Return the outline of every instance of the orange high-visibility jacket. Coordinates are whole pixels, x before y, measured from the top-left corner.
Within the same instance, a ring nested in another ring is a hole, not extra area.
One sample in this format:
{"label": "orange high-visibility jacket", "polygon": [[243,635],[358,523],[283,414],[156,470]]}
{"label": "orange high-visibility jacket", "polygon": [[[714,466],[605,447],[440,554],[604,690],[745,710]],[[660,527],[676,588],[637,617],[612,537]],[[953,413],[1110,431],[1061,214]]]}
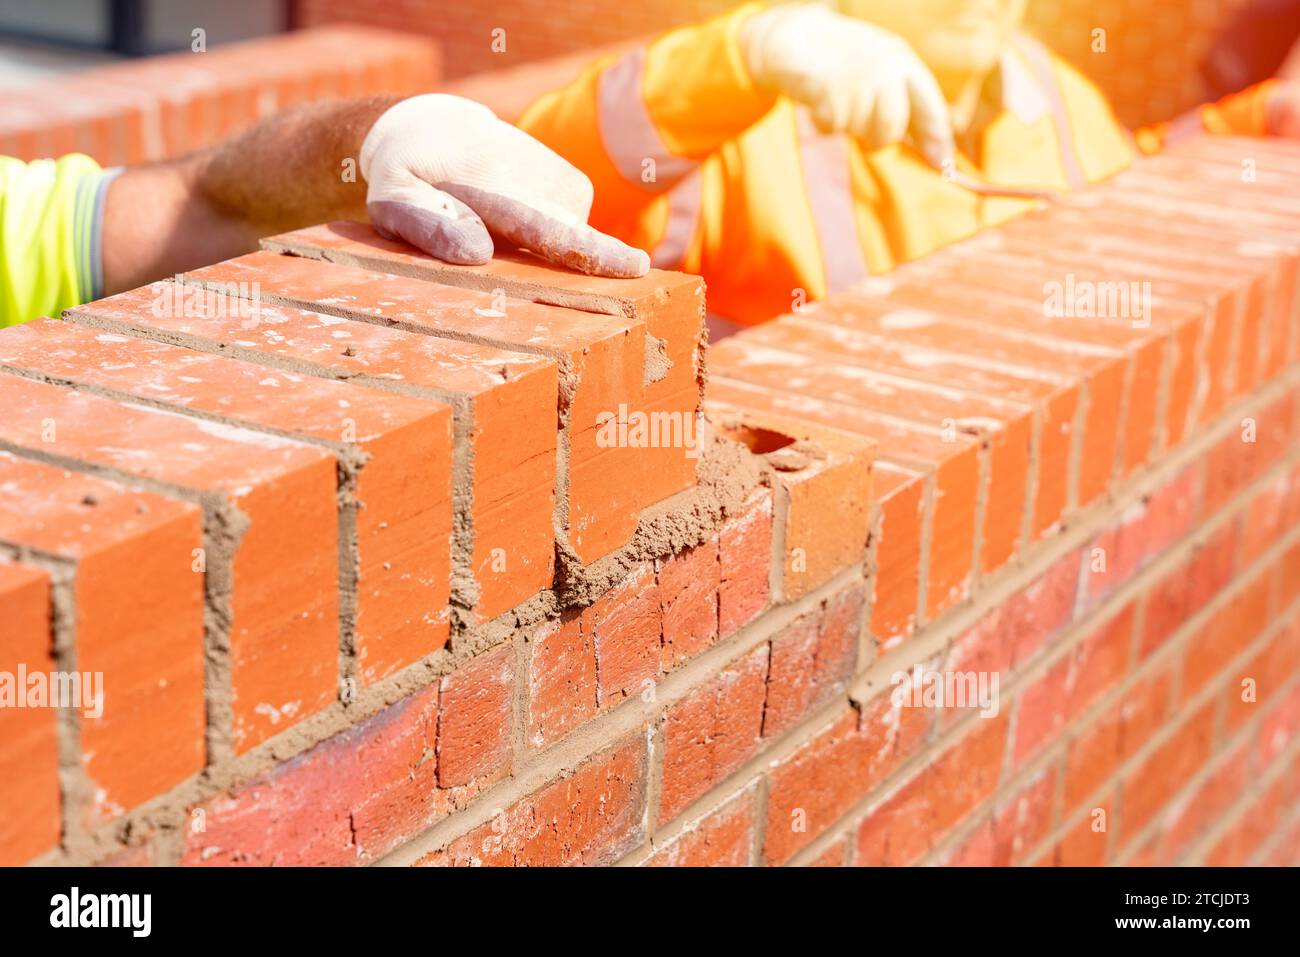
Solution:
{"label": "orange high-visibility jacket", "polygon": [[[700,273],[708,283],[710,311],[745,325],[789,311],[801,296],[813,300],[1020,214],[1033,200],[980,194],[961,184],[968,176],[998,186],[1063,190],[1104,179],[1129,166],[1136,149],[1151,151],[1187,126],[1187,120],[1130,135],[1117,120],[1102,94],[1079,73],[1028,36],[1016,37],[991,81],[992,118],[982,125],[973,149],[957,158],[958,177],[944,177],[904,143],[870,152],[850,136],[819,134],[804,107],[756,88],[743,64],[736,37],[744,20],[763,8],[750,3],[716,19],[668,33],[642,48],[595,63],[569,86],[543,96],[525,113],[519,125],[590,175],[596,189],[591,224],[651,253],[654,265]],[[1260,86],[1218,107],[1203,107],[1190,120],[1214,131],[1262,134],[1266,87]]]}

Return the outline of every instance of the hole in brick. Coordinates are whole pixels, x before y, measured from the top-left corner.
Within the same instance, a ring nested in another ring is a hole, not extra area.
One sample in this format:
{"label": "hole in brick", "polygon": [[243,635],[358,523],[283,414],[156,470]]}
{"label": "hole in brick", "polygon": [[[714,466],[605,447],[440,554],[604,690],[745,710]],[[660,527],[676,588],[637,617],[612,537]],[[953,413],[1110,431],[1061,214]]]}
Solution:
{"label": "hole in brick", "polygon": [[795,444],[795,439],[781,433],[770,430],[742,425],[729,425],[721,428],[727,437],[747,446],[755,455],[767,455]]}

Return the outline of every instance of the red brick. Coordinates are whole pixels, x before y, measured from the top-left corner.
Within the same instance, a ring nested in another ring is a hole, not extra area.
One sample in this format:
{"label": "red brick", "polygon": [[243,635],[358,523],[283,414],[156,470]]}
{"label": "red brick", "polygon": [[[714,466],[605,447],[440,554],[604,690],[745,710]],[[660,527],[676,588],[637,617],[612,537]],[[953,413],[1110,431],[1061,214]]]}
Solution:
{"label": "red brick", "polygon": [[1185,704],[1210,682],[1220,677],[1226,665],[1237,657],[1247,645],[1262,634],[1269,621],[1271,577],[1266,574],[1257,574],[1253,579],[1242,584],[1231,598],[1213,614],[1188,640],[1184,653],[1181,689],[1182,699]]}
{"label": "red brick", "polygon": [[942,867],[992,867],[999,858],[1005,856],[1005,850],[999,846],[993,831],[994,824],[993,819],[991,814],[983,820],[955,847],[942,857]]}
{"label": "red brick", "polygon": [[[1117,349],[1064,345],[1053,337],[1029,337],[985,323],[971,321],[969,304],[929,295],[925,289],[910,283],[900,287],[896,276],[874,280],[866,295],[847,293],[833,301],[816,303],[804,311],[821,322],[842,327],[841,332],[862,333],[919,348],[960,353],[963,357],[1031,379],[1041,378],[1065,392],[1055,394],[1040,433],[1038,488],[1030,529],[1033,538],[1057,531],[1069,505],[1069,474],[1076,457],[1087,453],[1091,459],[1115,440],[1115,420],[1109,409],[1118,404],[1118,395],[1111,396],[1123,381],[1124,368]],[[1085,389],[1104,397],[1100,403],[1089,402],[1082,430],[1089,436],[1087,446],[1079,443],[1080,425],[1075,418]],[[1031,403],[1042,397],[1031,390],[1007,393]],[[1005,310],[1006,305],[993,300],[986,308],[990,313]],[[901,302],[885,298],[900,288]]]}
{"label": "red brick", "polygon": [[[1267,242],[1268,237],[1240,222],[1232,225],[1216,221],[1211,228],[1193,228],[1203,221],[1184,213],[1181,218],[1167,217],[1156,219],[1146,212],[1108,204],[1100,207],[1056,210],[1050,218],[1056,227],[1078,225],[1090,250],[1122,257],[1147,271],[1152,263],[1215,283],[1221,290],[1244,284],[1260,288],[1260,294],[1249,293],[1262,307],[1259,343],[1264,356],[1271,352],[1276,358],[1264,361],[1260,369],[1248,368],[1244,381],[1272,378],[1291,353],[1291,326],[1296,258],[1293,250]],[[1258,350],[1250,359],[1263,358]]]}
{"label": "red brick", "polygon": [[[128,480],[136,477],[162,484],[227,515],[224,522],[248,520],[229,563],[207,543],[208,574],[228,575],[232,730],[235,751],[244,751],[330,704],[338,695],[337,526],[335,459],[325,451],[286,439],[182,417],[11,376],[2,377],[8,412],[0,428],[0,443],[69,464],[84,463]],[[53,441],[45,441],[49,421],[54,423]]]}
{"label": "red brick", "polygon": [[924,570],[928,584],[925,613],[932,618],[969,597],[974,573],[977,505],[980,482],[979,444],[966,435],[916,425],[850,405],[768,390],[720,377],[710,378],[708,397],[710,408],[725,406],[796,419],[864,437],[875,444],[877,457],[929,474],[926,489],[926,509],[932,509],[929,564]]}
{"label": "red brick", "polygon": [[[842,299],[867,315],[845,320],[839,311],[835,319],[877,332],[893,325],[914,329],[947,322],[955,330],[942,338],[951,343],[967,337],[977,352],[989,358],[1011,357],[1018,365],[1070,374],[1086,385],[1085,417],[1080,426],[1072,459],[1079,474],[1076,492],[1077,504],[1089,504],[1107,487],[1122,447],[1121,410],[1155,402],[1147,383],[1135,387],[1129,365],[1140,363],[1127,355],[1136,337],[1141,368],[1158,367],[1162,342],[1154,333],[1044,316],[1042,279],[1038,280],[1031,298],[1025,298],[1026,280],[1007,280],[1019,290],[1001,291],[996,286],[1013,271],[1006,269],[1007,261],[977,262],[970,256],[953,253],[918,261]],[[1052,531],[1060,517],[1050,509],[1038,511],[1033,524],[1035,537]],[[1017,260],[1014,272],[1024,273],[1024,264]]]}
{"label": "red brick", "polygon": [[1157,811],[1183,787],[1209,756],[1212,746],[1214,709],[1211,702],[1195,713],[1188,715],[1181,725],[1133,770],[1129,773],[1122,785],[1121,802],[1125,834],[1135,834],[1151,821]]}
{"label": "red brick", "polygon": [[970,629],[955,639],[949,651],[945,668],[951,672],[995,672],[1005,676],[1007,672],[1021,667],[1045,647],[1049,646],[1073,617],[1079,571],[1080,553],[1073,552],[1060,559],[1035,581],[987,613]]}
{"label": "red brick", "polygon": [[221,290],[242,284],[266,302],[396,327],[414,333],[487,344],[501,349],[543,355],[560,366],[559,420],[567,443],[567,474],[560,477],[568,495],[559,512],[568,545],[585,565],[628,543],[635,530],[643,502],[637,485],[645,465],[642,449],[629,444],[603,448],[602,415],[642,409],[646,358],[645,325],[632,320],[588,314],[304,258],[260,252],[185,274],[185,281]]}
{"label": "red brick", "polygon": [[440,788],[489,783],[509,773],[511,766],[512,697],[514,676],[514,649],[507,643],[501,647],[477,657],[441,679],[439,690],[437,741],[437,779]]}
{"label": "red brick", "polygon": [[888,689],[865,705],[860,716],[852,711],[830,723],[791,755],[774,765],[769,772],[768,814],[765,827],[764,856],[770,865],[786,861],[842,817],[875,786],[921,747],[929,727],[929,708],[902,708],[892,702]]}
{"label": "red brick", "polygon": [[[0,803],[9,810],[0,820],[0,866],[18,866],[57,846],[61,833],[56,726],[54,709],[18,707],[13,699],[0,708],[0,739],[6,743],[0,754]],[[0,673],[11,683],[4,696],[22,696],[27,689],[16,680],[20,665],[29,673],[49,673],[57,669],[53,654],[50,574],[37,567],[0,560],[0,618],[6,625],[0,648]]]}
{"label": "red brick", "polygon": [[1021,765],[1038,749],[1059,736],[1068,718],[1067,686],[1072,666],[1072,656],[1068,655],[1058,661],[1043,675],[1031,684],[1019,695],[1014,758],[1017,766]]}
{"label": "red brick", "polygon": [[402,700],[369,719],[326,740],[241,787],[211,799],[187,812],[182,863],[192,865],[340,865],[375,859],[403,841],[413,837],[450,810],[446,794],[437,789],[434,752],[438,720],[437,693],[426,688]]}
{"label": "red brick", "polygon": [[718,638],[719,626],[718,607],[721,570],[718,539],[714,538],[656,562],[656,573],[662,617],[662,670],[667,672],[709,648]]}
{"label": "red brick", "polygon": [[[746,340],[906,377],[944,387],[956,386],[970,393],[1023,402],[1035,409],[1034,433],[1038,445],[1035,510],[1055,522],[1066,508],[1071,456],[1071,435],[1080,397],[1080,384],[1052,368],[1033,368],[1009,362],[1004,354],[991,345],[987,357],[971,349],[967,330],[946,328],[940,321],[924,322],[916,329],[891,328],[887,335],[869,331],[871,319],[864,317],[864,329],[834,322],[843,313],[831,303],[820,303],[799,314],[759,326],[746,333]],[[1019,526],[1009,520],[1022,517],[1019,511],[989,510],[988,519],[1006,522],[1001,536],[986,530],[985,549],[981,557],[982,572],[992,571],[1006,558],[1019,535]],[[974,408],[963,408],[962,417],[980,414]],[[1004,455],[1007,435],[998,435]],[[1028,477],[1031,468],[1026,462],[1021,471]],[[874,304],[867,312],[867,317],[875,316]],[[1002,548],[989,547],[994,541],[1002,543]],[[828,321],[817,321],[823,313]]]}
{"label": "red brick", "polygon": [[[1196,378],[1197,369],[1188,363],[1198,355],[1199,328],[1211,299],[1222,290],[1221,284],[1201,280],[1195,272],[1162,269],[1146,261],[1134,267],[1131,257],[1108,258],[1093,251],[1084,239],[1072,245],[1069,224],[1054,225],[1053,215],[1067,217],[1073,213],[1048,211],[1041,217],[1019,221],[996,233],[987,233],[954,249],[956,256],[940,265],[949,278],[1020,305],[1005,311],[1006,317],[993,321],[1018,326],[1035,335],[1056,334],[1065,340],[1121,349],[1129,355],[1128,369],[1117,398],[1122,396],[1118,466],[1125,471],[1146,460],[1162,425],[1176,434],[1187,420],[1189,409],[1171,404],[1195,399],[1188,380]],[[1049,283],[1065,291],[1072,275],[1076,290],[1094,288],[1080,283],[1150,283],[1152,313],[1140,320],[1135,316],[1084,317],[1047,315]],[[1108,469],[1084,457],[1079,501],[1089,502],[1091,491],[1105,487]],[[1057,237],[1054,243],[1044,244],[1038,235],[1019,240],[1015,231],[1045,230]],[[1224,376],[1229,370],[1211,367],[1201,374]],[[1168,381],[1167,395],[1151,384]],[[1091,398],[1109,405],[1109,398],[1094,392]],[[1096,424],[1108,423],[1108,417],[1091,419]]]}
{"label": "red brick", "polygon": [[337,457],[340,476],[360,466],[354,486],[339,491],[355,526],[356,544],[347,543],[350,574],[356,577],[355,633],[357,676],[365,686],[443,646],[448,636],[448,597],[451,574],[451,410],[445,404],[386,394],[348,384],[312,378],[165,344],[126,337],[56,320],[41,320],[14,328],[0,340],[0,367],[93,389],[114,398],[216,418],[220,421],[294,438],[329,449]]}
{"label": "red brick", "polygon": [[871,577],[872,605],[870,629],[881,653],[894,649],[914,633],[917,626],[926,486],[924,474],[884,462],[877,462],[873,475],[878,513],[872,536],[876,543],[874,573]]}
{"label": "red brick", "polygon": [[1261,476],[1266,469],[1280,459],[1291,446],[1296,427],[1293,395],[1287,394],[1266,406],[1254,408],[1237,421],[1234,426],[1210,451],[1207,461],[1207,480],[1201,515],[1208,517],[1223,508],[1233,496]]}
{"label": "red brick", "polygon": [[647,866],[662,867],[748,867],[751,858],[755,820],[752,791],[746,791],[722,807],[690,825],[678,836],[663,846],[646,862]]}
{"label": "red brick", "polygon": [[873,445],[837,430],[820,428],[804,420],[771,414],[759,404],[752,407],[709,402],[710,417],[723,434],[746,445],[772,469],[777,492],[775,509],[778,516],[784,513],[783,597],[788,601],[803,596],[865,556],[871,504]]}
{"label": "red brick", "polygon": [[1285,535],[1286,531],[1295,526],[1300,517],[1300,484],[1296,484],[1300,475],[1293,471],[1278,476],[1253,496],[1241,518],[1242,543],[1240,560],[1243,566],[1249,566]]}
{"label": "red brick", "polygon": [[[1300,619],[1293,618],[1290,622],[1277,629],[1265,647],[1230,675],[1225,687],[1225,694],[1228,704],[1225,713],[1225,734],[1231,734],[1244,723],[1256,717],[1262,705],[1271,703],[1296,673],[1300,673]],[[1248,697],[1246,683],[1248,679],[1250,693]]]}
{"label": "red brick", "polygon": [[[1129,400],[1125,465],[1127,471],[1147,459],[1153,427],[1160,425],[1155,388],[1137,392],[1137,383],[1168,382],[1164,425],[1178,438],[1194,404],[1196,379],[1242,380],[1241,371],[1229,365],[1232,325],[1214,330],[1220,298],[1244,304],[1246,310],[1238,329],[1258,325],[1263,268],[1258,259],[1246,257],[1236,264],[1224,262],[1233,256],[1216,255],[1200,242],[1190,244],[1162,223],[1103,207],[1102,211],[1081,207],[1064,206],[1007,226],[998,245],[1000,253],[1041,262],[1040,273],[1062,282],[1067,274],[1075,277],[1076,289],[1089,282],[1104,290],[1107,283],[1148,284],[1151,298],[1144,325],[1164,338],[1163,356],[1147,348],[1135,356],[1134,387]],[[1110,316],[1097,320],[1140,327],[1143,321],[1129,316]],[[1049,235],[1055,238],[1049,245],[1042,240]],[[1140,428],[1131,419],[1140,418]]]}
{"label": "red brick", "polygon": [[998,806],[987,822],[977,827],[944,863],[949,866],[1010,866],[1022,863],[1026,854],[1043,840],[1051,830],[1054,822],[1054,810],[1056,778],[1055,768],[1049,766],[1041,770],[1021,788]]}
{"label": "red brick", "polygon": [[862,593],[859,587],[851,587],[825,599],[816,610],[806,613],[771,639],[771,663],[767,681],[767,694],[762,727],[764,737],[771,738],[783,734],[809,713],[843,691],[854,672],[862,612]]}
{"label": "red brick", "polygon": [[1106,803],[1083,815],[1075,825],[1070,828],[1054,849],[1052,862],[1055,866],[1074,867],[1100,867],[1108,862],[1112,808]]}
{"label": "red brick", "polygon": [[853,856],[856,866],[876,867],[912,865],[920,861],[933,845],[936,836],[928,794],[924,790],[927,780],[918,774],[866,815],[856,831]]}
{"label": "red brick", "polygon": [[969,813],[992,794],[997,786],[1006,739],[1007,719],[1004,715],[976,723],[963,738],[935,759],[863,819],[858,829],[855,862],[863,866],[905,865],[915,863],[931,850]]}
{"label": "red brick", "polygon": [[1260,863],[1267,867],[1295,867],[1300,860],[1300,821],[1295,821],[1272,841],[1272,848]]}
{"label": "red brick", "polygon": [[[1026,510],[1032,464],[1030,456],[1036,424],[1030,404],[959,389],[955,383],[938,384],[841,362],[831,355],[809,355],[796,350],[805,337],[802,330],[788,333],[779,328],[766,334],[761,343],[752,335],[730,337],[711,349],[709,356],[711,372],[782,391],[800,393],[868,409],[946,431],[979,436],[987,452],[987,497],[982,534],[981,570],[989,573],[1009,561],[1017,552]],[[781,349],[767,345],[771,341],[780,341]]]}
{"label": "red brick", "polygon": [[583,630],[581,616],[573,616],[548,622],[538,628],[530,643],[529,742],[539,748],[554,742],[592,718],[597,712],[597,691],[596,658],[590,635]]}
{"label": "red brick", "polygon": [[[1102,188],[1087,200],[1111,211],[1128,213],[1164,224],[1178,224],[1179,232],[1196,236],[1196,245],[1210,251],[1234,245],[1233,254],[1271,259],[1276,273],[1269,288],[1263,289],[1267,342],[1281,347],[1266,349],[1263,374],[1270,375],[1275,364],[1294,354],[1295,342],[1280,327],[1282,316],[1295,294],[1294,262],[1286,250],[1294,251],[1293,216],[1266,211],[1248,196],[1220,190],[1212,198],[1190,194],[1184,185],[1147,171],[1166,161],[1162,158],[1115,180],[1132,188]],[[1224,308],[1237,305],[1229,287],[1221,295],[1209,297],[1215,337],[1206,356],[1217,360],[1216,364],[1225,369],[1232,345],[1235,309]],[[1208,385],[1212,398],[1202,416],[1202,422],[1221,412],[1230,377],[1224,374],[1222,381]],[[1266,353],[1273,353],[1277,358],[1271,361]],[[1075,197],[1071,202],[1081,202],[1084,197]]]}
{"label": "red brick", "polygon": [[[717,602],[715,583],[708,592],[691,587],[682,593],[681,567],[668,571],[668,586],[677,589],[677,602],[667,605],[660,597],[664,589],[656,578],[654,563],[642,565],[581,612],[541,627],[532,644],[529,734],[534,747],[548,745],[603,710],[614,707],[633,695],[645,695],[664,672],[689,656],[686,649],[704,650],[704,643],[691,643],[691,635],[709,637],[707,599]],[[665,614],[675,615],[676,637],[675,648],[666,643]],[[693,622],[697,628],[693,633],[688,626]],[[716,553],[711,564],[717,568]]]}
{"label": "red brick", "polygon": [[[860,732],[875,741],[872,764],[878,777],[921,752],[936,727],[934,709],[927,707],[903,706],[903,702],[895,702],[893,693],[897,686],[891,683],[890,691],[861,709]],[[923,663],[923,668],[933,670],[937,669],[938,659],[933,658]]]}
{"label": "red brick", "polygon": [[887,728],[876,722],[868,737],[859,732],[857,714],[851,712],[829,724],[796,752],[775,765],[769,772],[769,793],[763,852],[767,864],[783,864],[838,820],[865,794],[874,777],[873,771],[887,765],[892,767],[892,755],[878,758],[886,743],[894,741]]}
{"label": "red brick", "polygon": [[765,643],[733,662],[716,677],[668,708],[663,721],[663,775],[658,816],[659,823],[666,823],[709,789],[722,781],[758,751],[762,736],[770,649]]}
{"label": "red brick", "polygon": [[[204,577],[193,570],[194,552],[203,546],[201,510],[194,504],[0,453],[0,542],[45,556],[60,567],[56,578],[67,576],[72,603],[53,624],[68,631],[58,637],[62,645],[74,648],[76,671],[103,674],[103,715],[80,718],[81,769],[90,798],[87,807],[73,809],[80,823],[92,828],[189,779],[204,765]],[[0,720],[13,723],[15,735],[26,734],[33,750],[17,781],[36,792],[53,786],[41,770],[54,755],[38,753],[44,722],[28,724],[39,715],[52,719],[54,712],[1,711]],[[47,610],[33,608],[30,585],[17,620],[45,619],[38,645],[32,632],[5,654],[22,655],[30,670],[50,669],[50,636]],[[13,421],[25,416],[18,392],[5,392]],[[75,430],[75,417],[59,415],[56,427],[66,433]],[[57,801],[28,809],[34,814],[57,809]],[[33,825],[33,841],[49,832]]]}
{"label": "red brick", "polygon": [[926,772],[932,779],[934,818],[940,832],[946,832],[995,790],[1000,779],[1007,734],[1008,716],[1002,711],[996,716],[977,720],[963,738],[933,762]]}
{"label": "red brick", "polygon": [[849,841],[845,839],[837,839],[837,841],[829,847],[817,858],[806,866],[819,868],[826,867],[841,867],[846,866],[850,845]]}
{"label": "red brick", "polygon": [[[1189,160],[1183,156],[1160,156],[1145,167],[1131,185],[1148,195],[1147,202],[1182,205],[1204,199],[1204,187],[1209,186],[1221,211],[1235,213],[1234,223],[1217,226],[1225,240],[1234,228],[1243,240],[1232,259],[1241,260],[1250,255],[1262,259],[1260,247],[1272,237],[1263,230],[1270,220],[1257,221],[1252,232],[1243,235],[1244,217],[1271,216],[1300,209],[1291,176],[1260,169],[1247,189],[1243,189],[1242,165],[1246,153],[1237,152],[1235,167]],[[1260,353],[1275,342],[1282,357],[1290,355],[1287,341],[1291,316],[1287,315],[1290,304],[1286,298],[1286,276],[1255,277],[1252,301],[1245,316],[1240,340],[1238,391],[1248,390],[1262,376],[1273,374],[1278,365]],[[1286,247],[1295,248],[1294,218],[1281,224],[1274,218],[1273,223]],[[1201,191],[1188,190],[1187,176],[1194,178]],[[1161,182],[1154,190],[1150,183],[1172,178],[1174,182]],[[1245,268],[1236,263],[1243,273],[1257,271]],[[1267,285],[1261,278],[1275,280]]]}
{"label": "red brick", "polygon": [[[703,375],[704,285],[699,277],[656,270],[637,280],[591,277],[560,269],[531,256],[503,251],[483,266],[454,266],[426,256],[403,243],[382,240],[369,227],[354,223],[334,223],[264,240],[266,248],[283,250],[475,290],[612,317],[626,318],[642,324],[667,366],[646,378],[642,408],[648,413],[663,412],[690,417],[697,414]],[[669,446],[641,450],[643,481],[640,500],[644,506],[695,485],[695,459],[686,448]]]}
{"label": "red brick", "polygon": [[1282,819],[1283,814],[1293,809],[1284,802],[1285,779],[1280,779],[1264,789],[1240,814],[1236,820],[1211,848],[1205,858],[1205,864],[1212,867],[1233,866],[1242,866],[1250,863],[1254,853],[1264,848],[1267,840]]}
{"label": "red brick", "polygon": [[718,630],[721,638],[729,637],[756,617],[769,604],[772,552],[773,498],[770,489],[758,487],[737,512],[726,519],[719,532],[720,578],[718,588]]}
{"label": "red brick", "polygon": [[1145,598],[1144,626],[1139,651],[1140,657],[1146,658],[1166,642],[1180,626],[1228,585],[1235,571],[1238,535],[1237,521],[1227,521],[1213,531],[1207,539],[1196,546],[1191,555],[1183,564],[1169,573],[1149,590]]}
{"label": "red brick", "polygon": [[1225,760],[1220,762],[1206,779],[1198,785],[1194,793],[1176,804],[1162,822],[1159,837],[1160,853],[1166,864],[1176,863],[1179,855],[1199,839],[1248,788],[1248,749],[1240,747]]}
{"label": "red brick", "polygon": [[1078,809],[1084,801],[1096,794],[1121,763],[1122,721],[1119,713],[1101,713],[1088,725],[1074,735],[1067,746],[1064,785],[1064,812],[1068,814]]}
{"label": "red brick", "polygon": [[1277,598],[1279,607],[1289,607],[1300,594],[1300,543],[1285,550],[1278,564],[1276,572],[1279,582],[1279,594]]}
{"label": "red brick", "polygon": [[1022,764],[1039,748],[1058,738],[1064,728],[1121,679],[1126,672],[1132,643],[1134,606],[1131,604],[1086,637],[1020,694],[1014,758],[1017,765]]}
{"label": "red brick", "polygon": [[460,602],[474,605],[479,620],[494,618],[550,584],[553,570],[556,437],[557,370],[548,359],[474,343],[437,338],[292,308],[281,308],[210,292],[197,297],[194,288],[160,284],[94,302],[66,313],[66,319],[125,335],[155,337],[201,351],[215,351],[277,370],[338,379],[431,401],[445,401],[455,408],[456,430],[470,480],[469,499],[457,521],[466,528],[468,558],[477,595],[459,595]]}
{"label": "red brick", "polygon": [[1175,478],[1124,510],[1116,521],[1094,538],[1085,554],[1085,601],[1092,607],[1127,583],[1143,567],[1190,530],[1196,517],[1196,502],[1200,487],[1200,469],[1191,465],[1179,473]]}
{"label": "red brick", "polygon": [[1106,622],[1094,630],[1080,642],[1072,656],[1072,674],[1068,685],[1071,718],[1078,716],[1113,689],[1128,674],[1133,645],[1136,605],[1131,602]]}
{"label": "red brick", "polygon": [[506,809],[494,819],[451,841],[446,848],[430,853],[416,863],[426,866],[542,866],[607,864],[619,858],[642,840],[646,768],[645,744],[638,736],[611,748]]}
{"label": "red brick", "polygon": [[1283,754],[1295,739],[1300,730],[1300,687],[1292,689],[1280,703],[1270,705],[1270,710],[1261,725],[1257,734],[1255,759],[1259,769],[1267,768]]}
{"label": "red brick", "polygon": [[661,606],[652,566],[643,565],[583,611],[583,631],[590,635],[596,658],[597,701],[600,708],[612,707],[628,697],[644,693],[659,678],[661,658]]}
{"label": "red brick", "polygon": [[1120,744],[1122,759],[1129,759],[1155,734],[1172,713],[1171,692],[1173,677],[1171,666],[1163,668],[1148,674],[1125,691],[1120,708]]}
{"label": "red brick", "polygon": [[[1297,172],[1300,168],[1293,146],[1285,140],[1242,136],[1215,136],[1188,138],[1171,145],[1169,155],[1176,158],[1189,157],[1199,161],[1227,165],[1234,173],[1237,181],[1241,182],[1242,159],[1248,157],[1255,161],[1260,169],[1274,174]],[[1288,184],[1287,192],[1291,194],[1295,192],[1293,184]],[[1198,164],[1197,169],[1204,168]]]}

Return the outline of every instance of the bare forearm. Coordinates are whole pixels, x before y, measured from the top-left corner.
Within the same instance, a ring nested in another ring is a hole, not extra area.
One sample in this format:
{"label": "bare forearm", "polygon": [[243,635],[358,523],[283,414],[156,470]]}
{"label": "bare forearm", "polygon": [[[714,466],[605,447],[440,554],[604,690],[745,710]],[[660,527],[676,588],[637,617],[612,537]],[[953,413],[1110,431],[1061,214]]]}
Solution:
{"label": "bare forearm", "polygon": [[374,121],[397,100],[388,96],[314,104],[271,117],[234,141],[173,161],[127,169],[111,183],[105,199],[102,242],[105,291],[110,294],[256,249],[259,237],[331,219],[365,217],[365,186],[357,167],[361,142]]}

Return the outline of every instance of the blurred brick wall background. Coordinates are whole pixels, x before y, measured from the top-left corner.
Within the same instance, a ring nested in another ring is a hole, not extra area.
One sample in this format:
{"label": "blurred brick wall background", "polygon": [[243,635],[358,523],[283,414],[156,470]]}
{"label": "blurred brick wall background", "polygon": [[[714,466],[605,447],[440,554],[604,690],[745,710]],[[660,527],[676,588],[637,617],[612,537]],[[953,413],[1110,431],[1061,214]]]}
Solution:
{"label": "blurred brick wall background", "polygon": [[[1217,36],[1249,0],[1031,0],[1030,20],[1033,31],[1097,83],[1106,92],[1121,119],[1132,127],[1169,119],[1211,97],[1199,69]],[[1105,29],[1106,53],[1094,53],[1092,49],[1094,29]]]}
{"label": "blurred brick wall background", "polygon": [[[714,15],[736,5],[733,0],[662,0],[646,3],[612,3],[608,0],[495,0],[489,3],[449,4],[442,0],[390,0],[384,4],[364,5],[348,0],[298,0],[295,21],[302,26],[341,22],[355,22],[433,35],[443,44],[446,77],[453,78],[564,54],[657,32]],[[1245,0],[1031,0],[1030,23],[1032,29],[1101,85],[1126,123],[1137,126],[1170,118],[1206,99],[1199,68],[1215,38]],[[1106,30],[1106,53],[1092,53],[1093,30]],[[493,30],[505,29],[505,52],[492,52]]]}
{"label": "blurred brick wall background", "polygon": [[[646,2],[624,2],[620,0],[480,0],[474,3],[449,3],[444,0],[389,0],[381,4],[359,4],[349,0],[297,0],[294,22],[302,27],[337,22],[357,22],[399,30],[410,30],[432,35],[442,43],[445,57],[444,73],[449,78],[502,68],[658,32],[715,15],[737,5],[736,0],[650,0]],[[505,29],[506,52],[492,52],[493,30]]]}
{"label": "blurred brick wall background", "polygon": [[29,160],[81,151],[107,167],[179,156],[235,136],[263,118],[288,107],[327,98],[382,94],[410,95],[436,88],[440,82],[438,43],[433,38],[415,33],[384,31],[360,25],[341,24],[217,46],[201,55],[185,52],[122,60],[89,70],[71,72],[23,88],[7,97],[0,115],[0,155]]}

